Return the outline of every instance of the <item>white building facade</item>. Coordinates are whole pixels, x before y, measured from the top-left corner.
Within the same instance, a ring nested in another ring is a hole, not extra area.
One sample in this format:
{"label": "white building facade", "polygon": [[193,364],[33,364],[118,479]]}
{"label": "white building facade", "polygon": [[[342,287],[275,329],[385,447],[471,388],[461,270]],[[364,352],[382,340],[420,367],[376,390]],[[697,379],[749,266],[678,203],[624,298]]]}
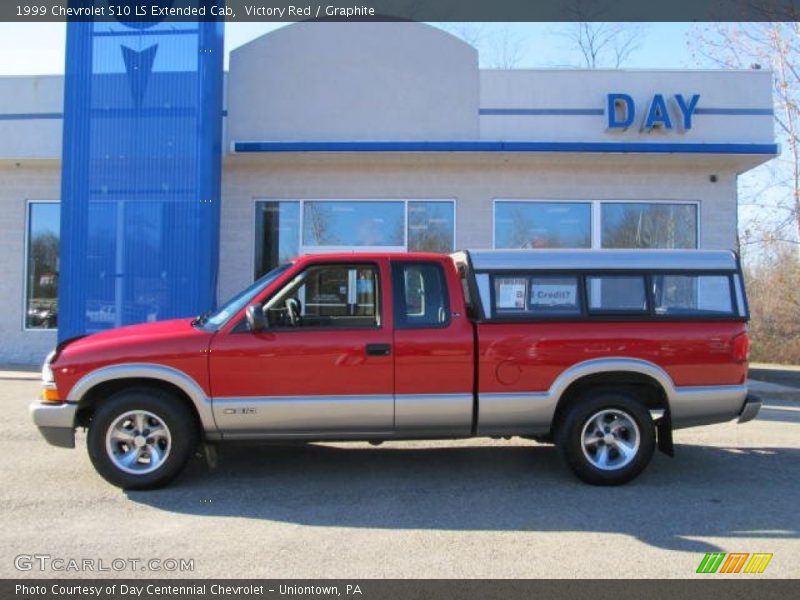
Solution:
{"label": "white building facade", "polygon": [[[226,81],[218,296],[222,300],[278,264],[297,254],[346,249],[428,250],[447,252],[460,248],[559,247],[696,248],[735,249],[737,228],[737,176],[775,156],[771,73],[764,71],[480,70],[476,49],[434,27],[413,23],[299,23],[277,30],[232,51]],[[63,77],[0,77],[0,294],[6,305],[0,316],[0,363],[39,363],[56,342]]]}

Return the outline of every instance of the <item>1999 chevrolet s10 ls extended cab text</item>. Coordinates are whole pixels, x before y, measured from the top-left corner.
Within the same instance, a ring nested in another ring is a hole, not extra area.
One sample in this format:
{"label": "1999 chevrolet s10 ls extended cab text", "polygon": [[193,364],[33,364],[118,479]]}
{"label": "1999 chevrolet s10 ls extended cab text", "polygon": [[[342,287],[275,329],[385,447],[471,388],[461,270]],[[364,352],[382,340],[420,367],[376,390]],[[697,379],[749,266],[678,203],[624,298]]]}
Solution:
{"label": "1999 chevrolet s10 ls extended cab text", "polygon": [[197,318],[165,321],[119,328],[61,343],[43,365],[43,395],[31,407],[35,424],[51,444],[74,448],[75,428],[86,427],[88,452],[95,467],[109,482],[128,489],[165,485],[179,473],[199,444],[244,439],[295,440],[385,440],[517,435],[555,443],[575,475],[592,484],[621,484],[637,476],[649,462],[655,447],[672,454],[672,429],[755,417],[761,402],[746,393],[748,309],[737,255],[724,251],[514,250],[460,252],[450,256],[418,253],[346,253],[304,256],[267,274],[217,310]]}

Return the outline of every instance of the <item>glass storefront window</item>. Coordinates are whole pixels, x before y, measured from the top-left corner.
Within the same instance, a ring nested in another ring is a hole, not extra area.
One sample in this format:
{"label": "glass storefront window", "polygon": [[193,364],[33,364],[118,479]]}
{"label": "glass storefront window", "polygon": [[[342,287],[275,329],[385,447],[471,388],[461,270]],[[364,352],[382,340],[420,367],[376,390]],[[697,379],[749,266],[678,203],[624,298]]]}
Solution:
{"label": "glass storefront window", "polygon": [[603,202],[601,210],[602,236],[602,248],[658,248],[665,249],[697,248],[697,205],[693,204],[621,202]]}
{"label": "glass storefront window", "polygon": [[295,256],[306,253],[368,248],[449,253],[455,249],[455,202],[450,200],[260,200],[256,202],[254,279],[259,277]]}
{"label": "glass storefront window", "polygon": [[60,240],[60,204],[53,202],[30,202],[28,207],[26,294],[26,303],[25,328],[52,329],[57,328],[58,309],[59,244]]}
{"label": "glass storefront window", "polygon": [[254,278],[257,279],[277,266],[286,262],[300,253],[300,201],[258,201],[256,206],[255,257]]}
{"label": "glass storefront window", "polygon": [[408,250],[444,253],[450,253],[455,249],[454,237],[454,203],[447,201],[409,201],[408,206]]}
{"label": "glass storefront window", "polygon": [[303,205],[303,244],[308,247],[378,247],[382,246],[403,247],[405,243],[405,229],[404,201],[306,201]]}
{"label": "glass storefront window", "polygon": [[591,248],[591,202],[532,202],[499,201],[495,202],[495,248]]}

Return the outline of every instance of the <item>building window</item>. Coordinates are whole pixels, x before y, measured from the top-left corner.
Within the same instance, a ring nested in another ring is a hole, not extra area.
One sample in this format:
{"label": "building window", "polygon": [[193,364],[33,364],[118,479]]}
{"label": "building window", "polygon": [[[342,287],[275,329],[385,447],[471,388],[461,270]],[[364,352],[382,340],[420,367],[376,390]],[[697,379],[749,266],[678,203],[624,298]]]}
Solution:
{"label": "building window", "polygon": [[591,227],[591,202],[536,202],[496,201],[495,206],[495,248],[590,248],[592,244]]}
{"label": "building window", "polygon": [[295,256],[307,253],[354,249],[369,249],[423,251],[449,253],[455,249],[455,203],[451,200],[257,200],[256,205],[254,278],[259,277]]}
{"label": "building window", "polygon": [[58,286],[59,264],[60,222],[60,205],[56,202],[28,202],[26,280],[25,327],[32,329],[56,329],[58,320]]}
{"label": "building window", "polygon": [[699,235],[698,203],[694,202],[564,201],[520,201],[496,200],[494,210],[494,248],[503,248],[697,248]]}
{"label": "building window", "polygon": [[254,278],[257,279],[279,265],[285,263],[300,253],[300,201],[258,201],[256,205],[255,257]]}
{"label": "building window", "polygon": [[698,241],[698,228],[697,205],[684,203],[603,202],[601,209],[602,248],[696,248]]}
{"label": "building window", "polygon": [[443,253],[449,253],[454,251],[455,218],[454,205],[453,201],[409,201],[407,211],[408,230],[407,235],[407,250],[412,251],[423,251]]}
{"label": "building window", "polygon": [[307,247],[404,247],[404,201],[305,201],[303,209],[303,244]]}

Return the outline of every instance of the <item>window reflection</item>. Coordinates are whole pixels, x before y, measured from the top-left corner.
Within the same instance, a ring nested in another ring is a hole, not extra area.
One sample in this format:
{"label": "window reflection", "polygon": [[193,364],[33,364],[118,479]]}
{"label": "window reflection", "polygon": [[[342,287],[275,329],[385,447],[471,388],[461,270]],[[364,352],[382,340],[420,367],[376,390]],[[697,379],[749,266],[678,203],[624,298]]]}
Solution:
{"label": "window reflection", "polygon": [[371,201],[306,201],[303,207],[303,243],[307,246],[344,246],[349,247],[392,246],[401,247],[405,245],[404,232],[404,203],[392,201],[387,202]]}
{"label": "window reflection", "polygon": [[498,201],[495,206],[495,248],[591,248],[591,204],[574,202],[516,202]]}
{"label": "window reflection", "polygon": [[287,262],[300,253],[299,229],[300,225],[300,201],[262,201],[257,203],[256,208],[255,258],[254,277],[257,279],[279,265]]}
{"label": "window reflection", "polygon": [[455,245],[455,205],[453,201],[427,200],[261,200],[256,202],[254,264],[254,277],[257,278],[297,255],[322,251],[372,248],[403,249],[444,253],[453,252]]}
{"label": "window reflection", "polygon": [[454,203],[445,201],[410,201],[408,205],[408,251],[423,251],[443,253],[451,253],[454,249]]}
{"label": "window reflection", "polygon": [[697,206],[693,204],[643,203],[634,202],[627,203],[602,203],[602,248],[659,248],[664,249],[697,248]]}
{"label": "window reflection", "polygon": [[60,207],[58,203],[33,202],[29,204],[26,287],[26,312],[25,327],[32,328],[52,329],[57,327],[58,313],[59,246],[60,242]]}

